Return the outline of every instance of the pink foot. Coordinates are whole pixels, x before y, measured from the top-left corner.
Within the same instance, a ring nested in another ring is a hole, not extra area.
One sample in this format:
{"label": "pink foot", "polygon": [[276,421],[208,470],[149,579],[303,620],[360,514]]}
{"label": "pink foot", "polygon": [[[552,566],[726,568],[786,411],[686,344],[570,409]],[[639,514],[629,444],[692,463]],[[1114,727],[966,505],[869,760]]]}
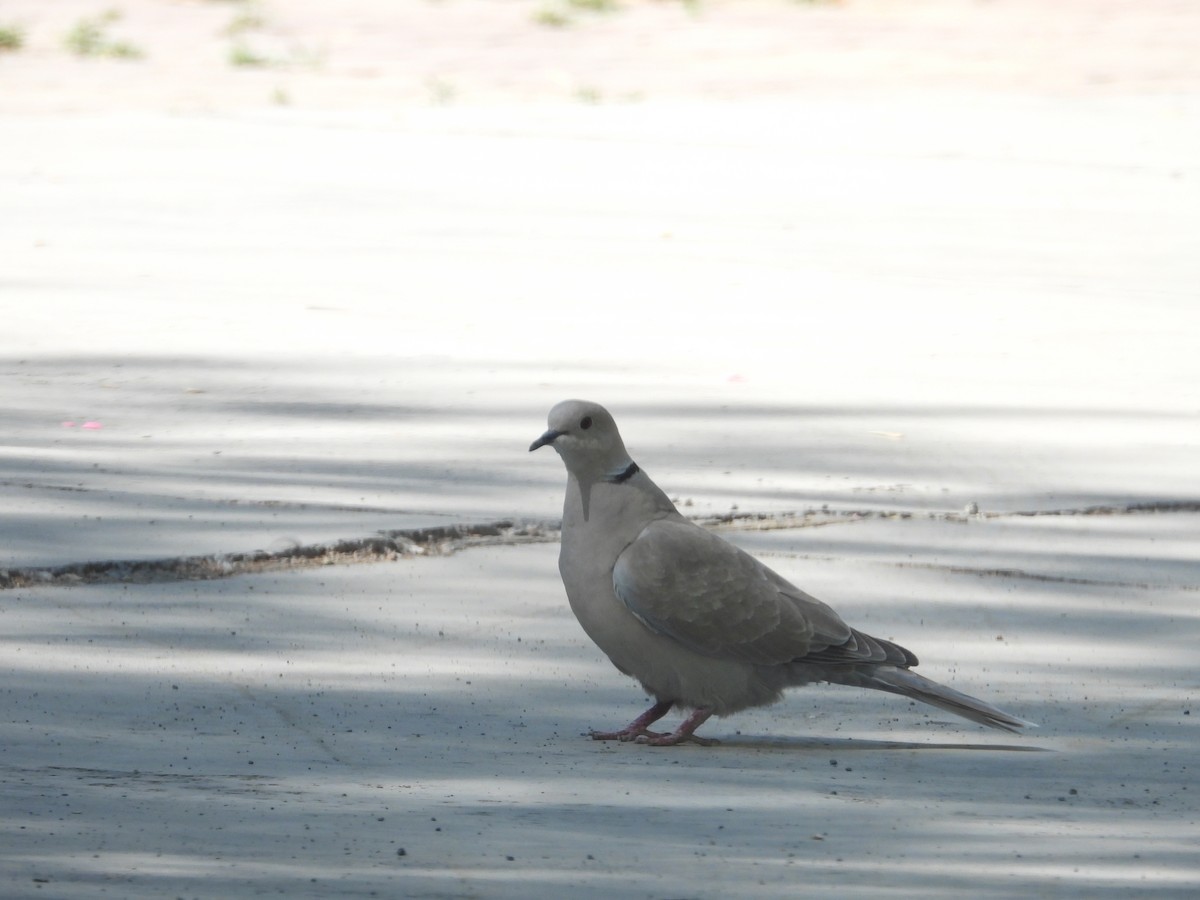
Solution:
{"label": "pink foot", "polygon": [[648,727],[667,713],[674,705],[673,701],[659,701],[625,728],[617,731],[607,732],[592,731],[590,735],[593,740],[616,740],[624,742],[635,741],[644,739],[649,740],[664,738],[670,735],[648,731]]}
{"label": "pink foot", "polygon": [[616,740],[624,742],[632,741],[650,746],[672,746],[689,742],[704,746],[711,746],[717,744],[716,740],[698,737],[693,732],[713,714],[709,710],[701,708],[695,709],[684,721],[674,733],[664,733],[649,731],[648,726],[659,719],[669,711],[674,703],[661,700],[622,730],[610,732],[590,732],[593,740]]}
{"label": "pink foot", "polygon": [[685,734],[678,731],[670,734],[655,735],[644,738],[638,738],[638,743],[643,743],[649,746],[673,746],[683,743],[694,743],[701,746],[712,746],[720,744],[719,740],[700,737],[693,734]]}
{"label": "pink foot", "polygon": [[667,735],[658,735],[645,738],[638,738],[639,743],[645,743],[651,746],[674,746],[682,743],[691,742],[704,746],[711,746],[719,743],[713,739],[701,738],[695,735],[694,731],[712,715],[711,711],[703,708],[699,708],[694,710],[675,732]]}

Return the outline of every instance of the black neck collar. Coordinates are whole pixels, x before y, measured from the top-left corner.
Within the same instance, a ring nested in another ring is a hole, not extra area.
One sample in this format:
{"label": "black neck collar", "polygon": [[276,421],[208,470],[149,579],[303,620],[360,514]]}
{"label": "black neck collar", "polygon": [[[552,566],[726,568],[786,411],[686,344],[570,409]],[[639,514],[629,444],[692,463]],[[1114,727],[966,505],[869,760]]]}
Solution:
{"label": "black neck collar", "polygon": [[619,484],[628,480],[641,470],[635,462],[630,462],[628,466],[619,472],[610,473],[605,480],[610,483]]}

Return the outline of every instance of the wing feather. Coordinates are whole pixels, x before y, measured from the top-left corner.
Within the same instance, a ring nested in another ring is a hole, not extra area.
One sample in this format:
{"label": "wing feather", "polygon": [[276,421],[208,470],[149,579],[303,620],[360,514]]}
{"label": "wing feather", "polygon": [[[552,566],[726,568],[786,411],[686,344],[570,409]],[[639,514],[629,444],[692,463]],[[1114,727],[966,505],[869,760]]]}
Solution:
{"label": "wing feather", "polygon": [[617,596],[647,627],[707,656],[735,659],[759,665],[780,665],[813,658],[828,662],[847,656],[866,662],[878,654],[827,605],[800,590],[753,557],[692,522],[671,519],[651,522],[619,556],[612,575]]}

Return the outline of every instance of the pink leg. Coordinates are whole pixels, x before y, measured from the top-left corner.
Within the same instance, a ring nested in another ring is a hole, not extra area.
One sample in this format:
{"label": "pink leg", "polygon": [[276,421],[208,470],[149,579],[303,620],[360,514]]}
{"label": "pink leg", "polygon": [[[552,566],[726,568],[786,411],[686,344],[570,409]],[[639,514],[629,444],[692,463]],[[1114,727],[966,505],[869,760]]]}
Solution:
{"label": "pink leg", "polygon": [[[693,732],[713,714],[709,709],[699,708],[693,711],[674,733],[667,735],[648,735],[643,741],[649,745],[654,746],[672,746],[686,742],[692,742],[705,746],[710,746],[718,743],[716,740],[698,737]],[[638,742],[643,742],[640,738]]]}
{"label": "pink leg", "polygon": [[668,713],[674,705],[673,701],[658,701],[649,709],[631,723],[626,728],[612,732],[605,732],[591,731],[591,737],[595,740],[617,740],[625,742],[636,740],[640,738],[664,738],[668,735],[648,731],[648,727]]}

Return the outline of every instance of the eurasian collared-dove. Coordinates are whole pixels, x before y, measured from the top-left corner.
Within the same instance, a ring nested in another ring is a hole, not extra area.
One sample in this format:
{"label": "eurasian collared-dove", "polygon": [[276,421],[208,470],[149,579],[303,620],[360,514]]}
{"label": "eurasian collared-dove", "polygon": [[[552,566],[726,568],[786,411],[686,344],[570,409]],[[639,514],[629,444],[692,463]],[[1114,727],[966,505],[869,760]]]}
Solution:
{"label": "eurasian collared-dove", "polygon": [[[984,725],[1011,731],[1032,724],[910,671],[918,659],[904,647],[851,629],[830,607],[802,591],[746,553],[685,518],[629,456],[611,414],[596,403],[568,399],[549,411],[549,429],[530,446],[531,451],[550,444],[559,453],[568,471],[559,566],[571,608],[586,632],[621,672],[634,677],[657,702],[625,728],[614,732],[592,732],[593,739],[637,740],[660,746],[689,741],[708,743],[693,732],[712,715],[725,715],[778,700],[784,688],[821,681],[887,691],[937,706]],[[692,710],[677,730],[667,735],[647,728],[676,706]]]}

